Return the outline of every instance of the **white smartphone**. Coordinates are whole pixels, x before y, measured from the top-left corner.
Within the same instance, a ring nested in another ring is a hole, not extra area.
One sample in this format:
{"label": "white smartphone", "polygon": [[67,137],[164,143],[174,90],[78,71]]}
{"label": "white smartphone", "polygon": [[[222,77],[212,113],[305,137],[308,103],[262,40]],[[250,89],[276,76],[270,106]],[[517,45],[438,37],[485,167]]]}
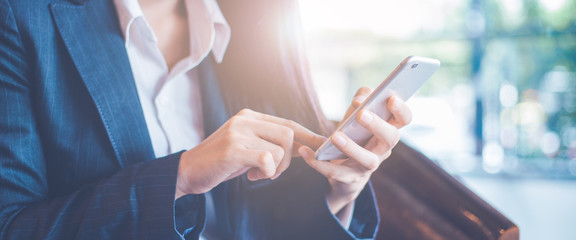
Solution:
{"label": "white smartphone", "polygon": [[[372,133],[365,128],[356,120],[356,116],[361,109],[366,109],[378,115],[383,119],[388,120],[391,116],[386,104],[390,96],[394,95],[406,101],[427,81],[440,66],[440,62],[436,59],[417,56],[409,56],[401,62],[391,74],[368,96],[358,108],[343,121],[335,131],[341,131],[349,137],[355,142],[362,146],[372,137]],[[316,159],[322,160],[342,159],[348,157],[330,142],[330,138],[320,146],[315,153]]]}

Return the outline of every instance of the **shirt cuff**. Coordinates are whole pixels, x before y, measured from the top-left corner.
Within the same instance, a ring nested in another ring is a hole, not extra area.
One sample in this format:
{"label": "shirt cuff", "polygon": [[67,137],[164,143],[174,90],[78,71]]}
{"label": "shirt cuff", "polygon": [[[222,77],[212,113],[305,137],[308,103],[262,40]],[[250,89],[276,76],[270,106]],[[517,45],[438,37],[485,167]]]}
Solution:
{"label": "shirt cuff", "polygon": [[205,194],[189,194],[191,195],[186,195],[179,198],[174,202],[174,222],[175,228],[181,239],[198,239],[201,233],[204,228],[206,216],[205,205]]}
{"label": "shirt cuff", "polygon": [[349,230],[350,228],[351,223],[354,210],[355,202],[354,200],[353,202],[352,202],[348,204],[336,214],[336,216],[339,220],[341,224],[344,228]]}
{"label": "shirt cuff", "polygon": [[[347,205],[340,211],[336,215],[332,214],[333,218],[340,224],[342,228],[346,230],[351,237],[352,235],[354,239],[374,239],[376,235],[379,224],[379,218],[378,211],[371,184],[369,182],[364,188],[357,198],[351,203]],[[326,205],[329,211],[328,203],[326,200]]]}
{"label": "shirt cuff", "polygon": [[353,211],[350,225],[348,229],[356,238],[365,239],[371,239],[376,237],[377,231],[380,221],[378,210],[375,197],[373,191],[371,183],[369,182],[362,191],[356,199],[354,203]]}

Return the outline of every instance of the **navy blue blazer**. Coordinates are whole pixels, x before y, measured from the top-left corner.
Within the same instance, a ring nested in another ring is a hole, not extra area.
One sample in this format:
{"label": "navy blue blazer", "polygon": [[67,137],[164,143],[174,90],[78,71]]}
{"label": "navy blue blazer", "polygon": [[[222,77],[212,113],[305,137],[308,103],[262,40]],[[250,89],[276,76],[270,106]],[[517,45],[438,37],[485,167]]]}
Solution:
{"label": "navy blue blazer", "polygon": [[[221,239],[340,239],[373,238],[378,224],[377,210],[369,186],[364,190],[356,202],[352,224],[348,232],[328,210],[324,195],[328,187],[327,181],[298,158],[278,180],[249,182],[244,175],[222,184],[212,190],[207,200],[205,195],[187,195],[174,202],[175,185],[180,153],[155,159],[114,6],[111,0],[0,0],[0,239],[167,239],[197,239],[207,220],[216,224],[209,232]],[[217,129],[227,118],[210,62],[205,60],[200,69],[205,128],[208,134]],[[216,214],[206,217],[205,207],[214,208]]]}

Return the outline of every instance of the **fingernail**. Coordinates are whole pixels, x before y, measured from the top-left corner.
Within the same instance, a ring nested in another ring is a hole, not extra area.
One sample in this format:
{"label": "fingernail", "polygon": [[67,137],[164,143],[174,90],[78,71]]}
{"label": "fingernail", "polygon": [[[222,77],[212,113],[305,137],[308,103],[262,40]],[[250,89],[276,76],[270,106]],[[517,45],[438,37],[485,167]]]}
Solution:
{"label": "fingernail", "polygon": [[397,97],[393,97],[391,98],[392,102],[392,106],[393,110],[398,110],[399,108],[399,104],[397,100]]}
{"label": "fingernail", "polygon": [[[246,174],[247,179],[251,181],[255,181],[257,177],[253,176],[249,175],[251,174]],[[253,175],[255,175],[254,173]]]}
{"label": "fingernail", "polygon": [[271,180],[275,180],[276,179],[281,175],[278,173],[276,174],[272,177],[271,176]]}
{"label": "fingernail", "polygon": [[361,119],[364,123],[368,123],[367,124],[372,122],[373,118],[372,114],[371,114],[368,112],[367,111],[363,111],[361,115]]}
{"label": "fingernail", "polygon": [[367,96],[363,95],[358,95],[360,96],[356,96],[354,99],[354,101],[356,101],[360,103],[361,103],[365,100]]}
{"label": "fingernail", "polygon": [[255,181],[261,179],[263,174],[260,174],[262,173],[258,170],[259,171],[256,171],[253,177],[252,181]]}
{"label": "fingernail", "polygon": [[347,141],[340,133],[333,135],[333,140],[335,144],[341,146],[345,146],[347,142]]}
{"label": "fingernail", "polygon": [[301,158],[308,159],[308,154],[306,150],[305,151],[304,147],[300,147],[298,150],[298,153],[303,157]]}

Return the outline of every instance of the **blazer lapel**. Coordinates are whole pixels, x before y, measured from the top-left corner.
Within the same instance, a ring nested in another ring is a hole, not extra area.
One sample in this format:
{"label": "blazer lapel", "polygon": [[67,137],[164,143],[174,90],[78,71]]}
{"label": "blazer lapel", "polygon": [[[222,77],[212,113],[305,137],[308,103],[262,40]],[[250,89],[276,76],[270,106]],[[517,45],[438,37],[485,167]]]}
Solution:
{"label": "blazer lapel", "polygon": [[229,116],[227,113],[220,90],[218,81],[213,66],[214,62],[212,58],[208,57],[199,66],[199,79],[203,111],[203,116],[205,136],[207,137],[215,131],[228,120]]}
{"label": "blazer lapel", "polygon": [[52,3],[50,7],[58,29],[69,53],[98,110],[116,154],[122,166],[154,158],[153,150],[131,69],[117,15],[112,1],[93,1],[86,1],[82,4],[75,4],[62,2]]}
{"label": "blazer lapel", "polygon": [[[230,117],[227,112],[220,89],[218,80],[214,68],[215,61],[209,55],[199,66],[199,85],[201,92],[205,138],[213,133],[225,123]],[[214,188],[207,195],[207,201],[211,201],[206,204],[208,216],[205,234],[212,234],[217,233],[217,235],[224,239],[231,239],[230,213],[227,207],[229,203],[229,191],[238,189],[228,186],[236,180],[231,180]],[[221,206],[216,208],[213,206]]]}

